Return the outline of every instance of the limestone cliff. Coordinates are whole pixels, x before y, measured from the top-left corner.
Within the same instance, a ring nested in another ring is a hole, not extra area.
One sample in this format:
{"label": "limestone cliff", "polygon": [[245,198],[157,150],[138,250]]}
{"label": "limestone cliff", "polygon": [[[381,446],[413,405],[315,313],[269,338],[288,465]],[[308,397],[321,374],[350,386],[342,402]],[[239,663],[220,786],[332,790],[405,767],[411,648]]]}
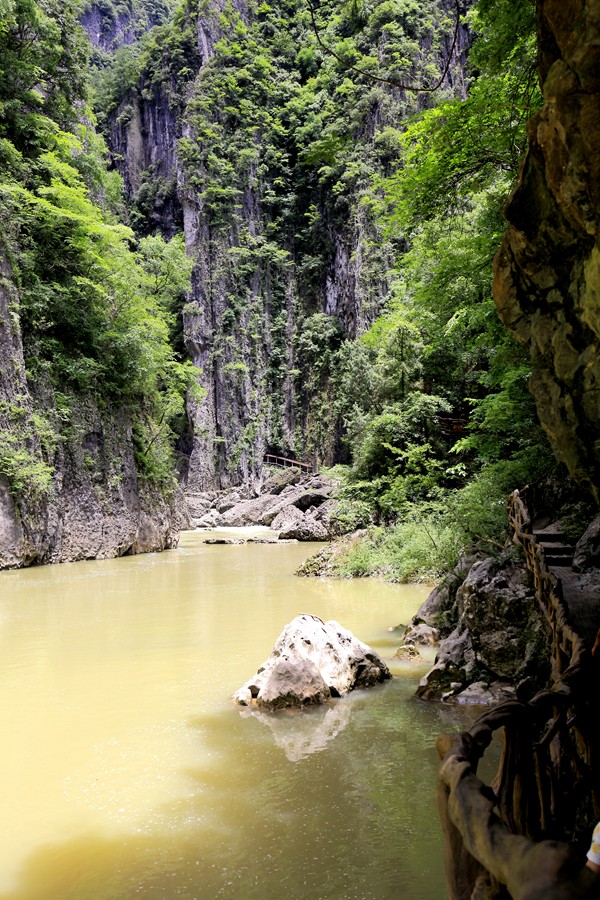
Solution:
{"label": "limestone cliff", "polygon": [[90,0],[84,0],[81,5],[81,13],[80,20],[87,33],[93,48],[100,56],[111,53],[122,46],[132,45],[148,28],[163,23],[168,17],[174,4],[169,0],[124,0],[115,6],[110,0],[98,4]]}
{"label": "limestone cliff", "polygon": [[496,261],[495,300],[503,323],[529,348],[533,366],[531,385],[541,422],[557,456],[600,503],[600,39],[600,0],[538,0],[539,71],[545,98],[544,108],[529,123],[529,145],[518,183],[507,208],[508,230]]}
{"label": "limestone cliff", "polygon": [[[155,49],[137,87],[124,97],[110,128],[110,144],[134,205],[153,224],[171,234],[181,210],[188,251],[196,259],[190,298],[183,312],[184,340],[193,362],[201,371],[206,400],[189,404],[190,431],[180,443],[181,476],[189,495],[242,482],[253,484],[267,450],[331,465],[340,456],[339,432],[332,404],[332,381],[327,359],[345,337],[352,339],[365,330],[381,310],[389,291],[387,275],[395,250],[379,231],[364,196],[373,172],[383,173],[397,150],[386,145],[385,129],[428,101],[423,94],[414,98],[401,91],[378,92],[370,83],[354,85],[359,112],[350,100],[343,124],[331,123],[332,138],[315,131],[303,145],[302,133],[314,129],[316,110],[297,101],[306,79],[318,71],[311,59],[306,21],[295,11],[238,3],[183,4],[177,31],[195,35],[196,44],[178,54],[186,62],[175,71]],[[445,0],[431,0],[418,26],[399,24],[422,59],[439,70],[449,55],[455,6]],[[450,94],[464,95],[463,52],[469,36],[462,27],[443,88]],[[384,53],[386,37],[383,30],[375,36]]]}
{"label": "limestone cliff", "polygon": [[0,477],[0,568],[92,558],[106,558],[132,553],[162,550],[177,544],[176,512],[169,502],[144,490],[138,479],[133,449],[131,423],[125,411],[103,410],[89,397],[71,395],[68,410],[65,406],[65,393],[58,399],[50,383],[27,383],[19,321],[19,299],[6,253],[0,255],[0,466],[3,473]]}
{"label": "limestone cliff", "polygon": [[111,147],[124,181],[124,186],[130,209],[130,216],[134,225],[143,221],[142,231],[159,230],[167,239],[182,228],[182,211],[177,195],[177,170],[175,152],[176,141],[182,135],[175,112],[165,91],[159,86],[153,91],[151,100],[146,99],[141,92],[132,93],[121,103],[111,127]]}

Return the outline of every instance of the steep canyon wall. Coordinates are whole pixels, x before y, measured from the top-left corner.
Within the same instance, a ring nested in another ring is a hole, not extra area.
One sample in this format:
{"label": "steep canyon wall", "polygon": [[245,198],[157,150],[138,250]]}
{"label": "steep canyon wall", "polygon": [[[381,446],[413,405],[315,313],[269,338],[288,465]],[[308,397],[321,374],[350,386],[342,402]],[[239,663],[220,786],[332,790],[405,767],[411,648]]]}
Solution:
{"label": "steep canyon wall", "polygon": [[[154,51],[137,87],[123,98],[110,127],[110,145],[135,207],[146,193],[146,228],[158,226],[169,236],[182,220],[188,251],[196,259],[189,301],[183,311],[185,344],[194,363],[201,371],[206,400],[189,404],[189,432],[181,440],[182,478],[189,493],[257,479],[266,450],[330,465],[341,457],[340,433],[334,406],[334,376],[330,360],[342,341],[362,334],[382,309],[389,295],[388,271],[400,240],[382,234],[366,199],[375,175],[385,175],[398,150],[389,129],[429,100],[353,76],[331,60],[317,61],[307,13],[294,4],[275,8],[239,2],[188,4],[177,28],[195,36],[195,47],[187,46],[178,69],[164,61],[173,48]],[[423,80],[425,68],[442,70],[450,50],[455,4],[431,0],[417,17],[393,23],[405,47],[415,56],[414,77]],[[462,26],[444,86],[447,95],[465,95],[464,52],[468,37]],[[382,56],[390,40],[385,16],[365,41]]]}
{"label": "steep canyon wall", "polygon": [[58,398],[50,382],[39,378],[30,383],[27,377],[20,329],[19,298],[7,252],[0,247],[0,450],[1,475],[0,480],[0,568],[108,557],[165,549],[178,543],[175,506],[154,493],[146,492],[137,475],[130,420],[124,411],[102,410],[91,397],[71,395],[68,409],[64,406],[65,394]]}

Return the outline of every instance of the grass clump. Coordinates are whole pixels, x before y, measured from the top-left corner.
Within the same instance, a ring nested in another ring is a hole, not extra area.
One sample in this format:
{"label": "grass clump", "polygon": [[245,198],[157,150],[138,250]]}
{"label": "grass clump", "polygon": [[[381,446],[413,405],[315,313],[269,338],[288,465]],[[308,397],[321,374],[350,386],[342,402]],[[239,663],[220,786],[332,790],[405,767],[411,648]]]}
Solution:
{"label": "grass clump", "polygon": [[394,526],[371,529],[360,537],[346,544],[332,562],[332,573],[348,577],[381,576],[392,582],[426,581],[434,579],[452,568],[462,551],[462,535],[460,529],[453,526],[437,514],[415,516],[414,521],[405,521]]}

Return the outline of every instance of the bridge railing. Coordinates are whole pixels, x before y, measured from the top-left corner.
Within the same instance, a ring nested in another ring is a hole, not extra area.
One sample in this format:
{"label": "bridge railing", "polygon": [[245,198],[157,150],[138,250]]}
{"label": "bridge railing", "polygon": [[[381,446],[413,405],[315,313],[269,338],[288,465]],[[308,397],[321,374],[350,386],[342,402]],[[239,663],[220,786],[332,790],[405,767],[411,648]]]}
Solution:
{"label": "bridge railing", "polygon": [[[484,900],[507,897],[517,900],[555,900],[598,895],[598,879],[582,865],[583,859],[573,844],[556,838],[566,838],[570,841],[591,836],[589,827],[600,815],[600,792],[597,755],[599,702],[595,661],[582,639],[570,626],[560,583],[547,569],[542,548],[534,541],[528,509],[517,491],[510,500],[510,519],[534,581],[538,601],[551,628],[553,645],[553,683],[551,689],[542,691],[528,701],[515,700],[502,703],[483,714],[466,733],[441,736],[436,744],[442,763],[438,787],[438,805],[444,832],[448,888],[450,900]],[[477,776],[478,764],[498,731],[502,737],[502,751],[497,773],[491,784],[485,785]]]}
{"label": "bridge railing", "polygon": [[282,467],[296,467],[308,473],[311,473],[315,471],[314,466],[310,463],[299,461],[294,459],[273,454],[265,454],[264,461],[267,465],[272,465]]}

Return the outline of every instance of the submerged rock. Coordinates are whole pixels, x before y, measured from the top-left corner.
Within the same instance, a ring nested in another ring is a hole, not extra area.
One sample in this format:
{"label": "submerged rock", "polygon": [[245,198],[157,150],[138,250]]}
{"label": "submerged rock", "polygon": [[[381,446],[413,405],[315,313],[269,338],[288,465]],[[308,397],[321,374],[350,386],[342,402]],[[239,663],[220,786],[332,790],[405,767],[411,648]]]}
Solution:
{"label": "submerged rock", "polygon": [[212,545],[242,545],[247,543],[247,541],[243,539],[228,538],[216,537],[206,538],[204,541],[205,544]]}
{"label": "submerged rock", "polygon": [[422,658],[418,647],[430,647],[439,643],[440,637],[439,631],[435,628],[422,622],[415,624],[411,624],[406,628],[399,626],[391,631],[403,629],[404,633],[403,638],[403,642],[394,654],[394,658],[409,660]]}
{"label": "submerged rock", "polygon": [[255,676],[234,694],[234,700],[241,705],[247,706],[253,704],[260,708],[275,710],[287,707],[298,707],[322,703],[333,697],[340,697],[359,687],[367,687],[391,678],[389,668],[378,655],[335,621],[324,622],[316,616],[300,615],[285,627],[277,641],[269,658],[258,670]]}
{"label": "submerged rock", "polygon": [[478,681],[472,683],[465,689],[456,694],[453,694],[451,699],[457,704],[462,705],[492,705],[509,700],[515,699],[516,695],[515,687],[505,682],[497,681],[490,684],[483,681]]}
{"label": "submerged rock", "polygon": [[414,646],[418,645],[425,646],[432,646],[439,642],[440,634],[437,629],[423,622],[418,624],[411,624],[406,630],[404,636],[404,644],[408,646]]}
{"label": "submerged rock", "polygon": [[420,659],[420,653],[416,646],[409,644],[404,644],[398,648],[394,654],[394,659],[409,660],[413,660]]}

